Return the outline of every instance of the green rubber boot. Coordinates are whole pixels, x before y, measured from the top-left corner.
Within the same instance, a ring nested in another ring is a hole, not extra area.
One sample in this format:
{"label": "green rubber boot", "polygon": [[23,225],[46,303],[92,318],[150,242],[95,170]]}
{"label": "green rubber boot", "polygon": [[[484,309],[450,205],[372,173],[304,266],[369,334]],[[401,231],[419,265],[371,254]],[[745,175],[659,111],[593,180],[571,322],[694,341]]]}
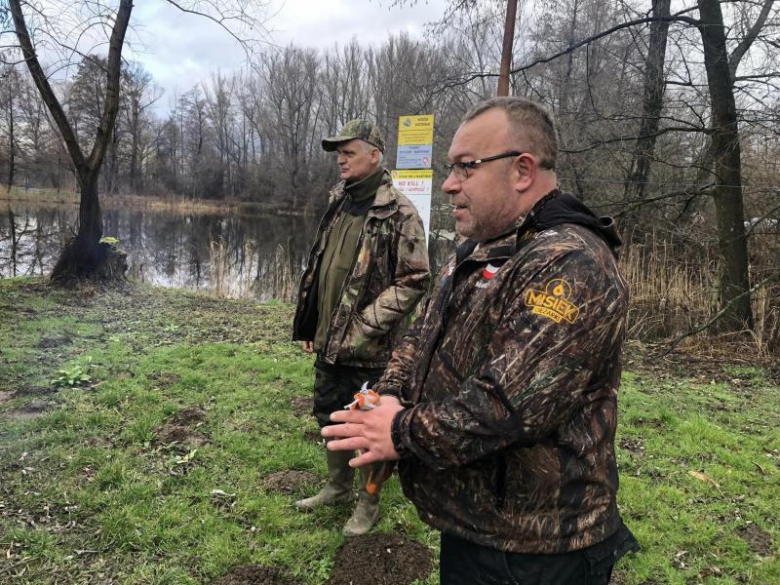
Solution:
{"label": "green rubber boot", "polygon": [[295,507],[302,511],[310,511],[321,505],[334,505],[351,501],[353,497],[352,489],[354,474],[354,469],[349,466],[349,461],[354,457],[354,452],[344,451],[331,451],[327,450],[326,455],[329,474],[329,481],[320,492],[311,497],[294,502]]}
{"label": "green rubber boot", "polygon": [[358,504],[354,512],[345,525],[342,532],[345,537],[352,537],[362,535],[368,532],[375,526],[379,519],[379,491],[373,495],[369,494],[366,488],[370,467],[364,467],[360,469],[360,490]]}

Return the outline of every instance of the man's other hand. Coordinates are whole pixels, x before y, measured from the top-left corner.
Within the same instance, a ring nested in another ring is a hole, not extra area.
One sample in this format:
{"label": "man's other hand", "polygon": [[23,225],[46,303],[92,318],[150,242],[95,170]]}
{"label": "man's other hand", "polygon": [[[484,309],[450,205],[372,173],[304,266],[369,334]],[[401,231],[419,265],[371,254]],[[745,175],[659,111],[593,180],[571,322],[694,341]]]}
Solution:
{"label": "man's other hand", "polygon": [[334,439],[327,443],[328,450],[359,450],[360,455],[349,462],[351,467],[361,467],[378,461],[399,459],[392,442],[391,433],[392,422],[396,414],[403,409],[398,399],[392,396],[382,396],[380,405],[371,410],[342,410],[332,413],[330,418],[333,422],[344,423],[324,427],[321,432],[323,437]]}
{"label": "man's other hand", "polygon": [[304,352],[309,353],[313,353],[313,341],[302,341],[301,344],[301,348]]}

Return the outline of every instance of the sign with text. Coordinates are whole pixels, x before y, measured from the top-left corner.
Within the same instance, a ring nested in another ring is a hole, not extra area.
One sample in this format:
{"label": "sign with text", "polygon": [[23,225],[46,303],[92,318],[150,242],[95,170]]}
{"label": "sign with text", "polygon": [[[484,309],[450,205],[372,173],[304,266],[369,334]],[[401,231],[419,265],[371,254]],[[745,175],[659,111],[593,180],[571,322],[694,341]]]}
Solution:
{"label": "sign with text", "polygon": [[392,172],[394,186],[407,196],[415,206],[424,224],[426,239],[430,233],[430,222],[433,174],[432,166],[434,115],[399,116],[398,127],[398,140],[396,164],[397,170]]}
{"label": "sign with text", "polygon": [[410,199],[415,206],[424,224],[426,239],[430,233],[430,219],[433,170],[393,170],[392,177],[394,186]]}
{"label": "sign with text", "polygon": [[409,169],[430,168],[432,157],[432,145],[410,145],[404,146],[398,145],[396,166],[400,169]]}
{"label": "sign with text", "polygon": [[433,139],[434,115],[418,115],[416,116],[399,116],[398,130],[397,169],[410,169],[431,168]]}
{"label": "sign with text", "polygon": [[416,116],[402,116],[399,118],[398,145],[424,145],[433,143],[434,115],[418,115]]}

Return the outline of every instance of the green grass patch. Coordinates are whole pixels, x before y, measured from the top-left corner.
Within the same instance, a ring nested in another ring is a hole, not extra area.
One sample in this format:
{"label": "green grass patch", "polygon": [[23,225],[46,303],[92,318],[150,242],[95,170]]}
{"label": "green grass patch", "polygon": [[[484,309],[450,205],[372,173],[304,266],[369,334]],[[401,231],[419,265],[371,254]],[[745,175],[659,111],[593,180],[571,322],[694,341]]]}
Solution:
{"label": "green grass patch", "polygon": [[[292,505],[293,499],[314,493],[319,485],[309,483],[290,495],[267,486],[262,479],[275,472],[294,470],[326,477],[322,446],[311,440],[318,427],[311,417],[294,413],[292,400],[311,396],[312,360],[288,340],[293,308],[281,303],[259,304],[137,286],[127,293],[52,289],[37,280],[11,279],[0,282],[0,583],[78,583],[91,582],[191,584],[212,583],[241,563],[280,567],[310,585],[326,584],[343,541],[340,530],[352,510],[346,505],[301,515]],[[762,368],[723,365],[723,383],[705,384],[635,371],[625,373],[620,399],[618,457],[621,473],[620,507],[644,549],[618,565],[619,581],[627,584],[780,583],[778,512],[780,501],[780,410],[777,386]],[[436,556],[439,536],[422,524],[394,478],[383,491],[381,531],[397,532],[430,546]],[[425,585],[439,583],[434,573]],[[78,379],[78,366],[89,380]]]}

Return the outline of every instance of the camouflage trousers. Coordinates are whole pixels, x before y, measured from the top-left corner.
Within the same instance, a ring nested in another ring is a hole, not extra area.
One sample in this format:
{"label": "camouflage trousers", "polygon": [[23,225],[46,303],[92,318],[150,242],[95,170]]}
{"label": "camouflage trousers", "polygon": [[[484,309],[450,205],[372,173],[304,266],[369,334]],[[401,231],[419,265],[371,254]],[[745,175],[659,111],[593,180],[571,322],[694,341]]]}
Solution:
{"label": "camouflage trousers", "polygon": [[321,427],[332,424],[329,417],[331,413],[342,409],[353,400],[354,395],[358,392],[363,384],[367,381],[370,389],[379,380],[385,368],[364,368],[325,363],[317,357],[314,365],[315,373],[313,413]]}

